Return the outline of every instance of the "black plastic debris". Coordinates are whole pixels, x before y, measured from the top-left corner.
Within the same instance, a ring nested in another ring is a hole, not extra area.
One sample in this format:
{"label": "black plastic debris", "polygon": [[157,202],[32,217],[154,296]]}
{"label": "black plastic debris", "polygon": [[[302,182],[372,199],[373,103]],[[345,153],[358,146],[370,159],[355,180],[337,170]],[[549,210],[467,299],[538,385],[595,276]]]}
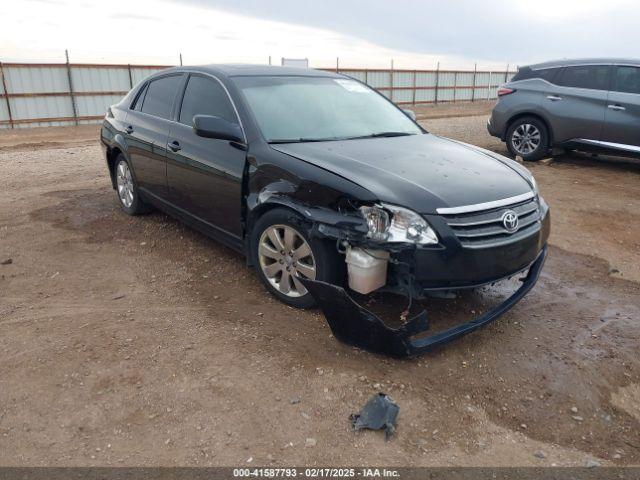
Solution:
{"label": "black plastic debris", "polygon": [[369,429],[376,430],[384,429],[386,441],[394,434],[396,421],[399,411],[399,406],[393,402],[390,397],[383,393],[378,393],[369,399],[368,401],[358,414],[352,414],[350,417],[355,430]]}

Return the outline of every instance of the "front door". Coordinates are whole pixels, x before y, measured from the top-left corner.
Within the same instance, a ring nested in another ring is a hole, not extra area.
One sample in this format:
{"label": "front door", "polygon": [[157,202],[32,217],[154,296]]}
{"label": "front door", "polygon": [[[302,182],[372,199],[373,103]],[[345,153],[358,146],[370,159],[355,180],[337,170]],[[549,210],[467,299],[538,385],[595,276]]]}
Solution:
{"label": "front door", "polygon": [[617,144],[613,147],[640,152],[640,67],[630,66],[615,66],[613,75],[612,88],[609,93],[605,118],[605,123],[602,142]]}
{"label": "front door", "polygon": [[193,129],[193,117],[198,114],[218,116],[232,122],[239,123],[235,110],[225,89],[217,79],[205,75],[191,74],[188,80],[179,113],[178,123],[173,125],[167,143],[167,176],[170,200],[174,204],[217,230],[239,238],[242,234],[241,209],[242,193],[242,180],[246,156],[246,152],[228,141],[201,137],[197,136]]}

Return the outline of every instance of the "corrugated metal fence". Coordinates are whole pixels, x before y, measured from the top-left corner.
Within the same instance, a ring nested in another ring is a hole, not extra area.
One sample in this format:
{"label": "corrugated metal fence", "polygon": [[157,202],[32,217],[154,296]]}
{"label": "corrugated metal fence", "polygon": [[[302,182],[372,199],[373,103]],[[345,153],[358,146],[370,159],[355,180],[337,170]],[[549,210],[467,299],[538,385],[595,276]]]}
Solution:
{"label": "corrugated metal fence", "polygon": [[[0,128],[18,128],[40,126],[74,125],[99,122],[103,117],[107,108],[118,101],[137,83],[147,76],[169,66],[147,65],[78,64],[53,64],[0,63]],[[389,70],[340,68],[340,72],[365,82],[398,104],[416,104],[461,101],[470,101],[496,98],[497,87],[511,78],[515,72],[420,70]]]}

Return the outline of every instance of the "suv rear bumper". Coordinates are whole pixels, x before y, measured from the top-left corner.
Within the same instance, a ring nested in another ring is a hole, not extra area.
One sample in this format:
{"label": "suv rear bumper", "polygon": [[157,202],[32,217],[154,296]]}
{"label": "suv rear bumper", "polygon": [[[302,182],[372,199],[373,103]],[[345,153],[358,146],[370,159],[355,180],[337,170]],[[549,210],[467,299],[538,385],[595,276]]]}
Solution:
{"label": "suv rear bumper", "polygon": [[488,133],[492,136],[502,139],[503,135],[503,130],[501,129],[496,128],[495,123],[496,122],[493,122],[491,117],[490,116],[487,120],[487,127]]}

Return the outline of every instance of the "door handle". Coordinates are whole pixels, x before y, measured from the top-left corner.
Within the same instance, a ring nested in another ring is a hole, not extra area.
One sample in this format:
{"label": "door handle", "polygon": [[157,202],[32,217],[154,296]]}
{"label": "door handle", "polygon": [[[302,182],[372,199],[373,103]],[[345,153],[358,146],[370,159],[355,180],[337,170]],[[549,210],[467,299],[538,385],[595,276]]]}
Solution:
{"label": "door handle", "polygon": [[133,126],[129,125],[130,126],[127,126],[125,130],[127,134],[129,134],[133,133],[134,129]]}
{"label": "door handle", "polygon": [[612,110],[619,111],[624,111],[627,109],[623,106],[619,105],[608,105],[607,109],[608,108]]}
{"label": "door handle", "polygon": [[561,101],[562,99],[562,97],[554,95],[548,95],[547,98],[548,99],[552,101]]}
{"label": "door handle", "polygon": [[181,150],[181,146],[180,146],[179,142],[174,140],[174,141],[168,144],[168,147],[174,152]]}

